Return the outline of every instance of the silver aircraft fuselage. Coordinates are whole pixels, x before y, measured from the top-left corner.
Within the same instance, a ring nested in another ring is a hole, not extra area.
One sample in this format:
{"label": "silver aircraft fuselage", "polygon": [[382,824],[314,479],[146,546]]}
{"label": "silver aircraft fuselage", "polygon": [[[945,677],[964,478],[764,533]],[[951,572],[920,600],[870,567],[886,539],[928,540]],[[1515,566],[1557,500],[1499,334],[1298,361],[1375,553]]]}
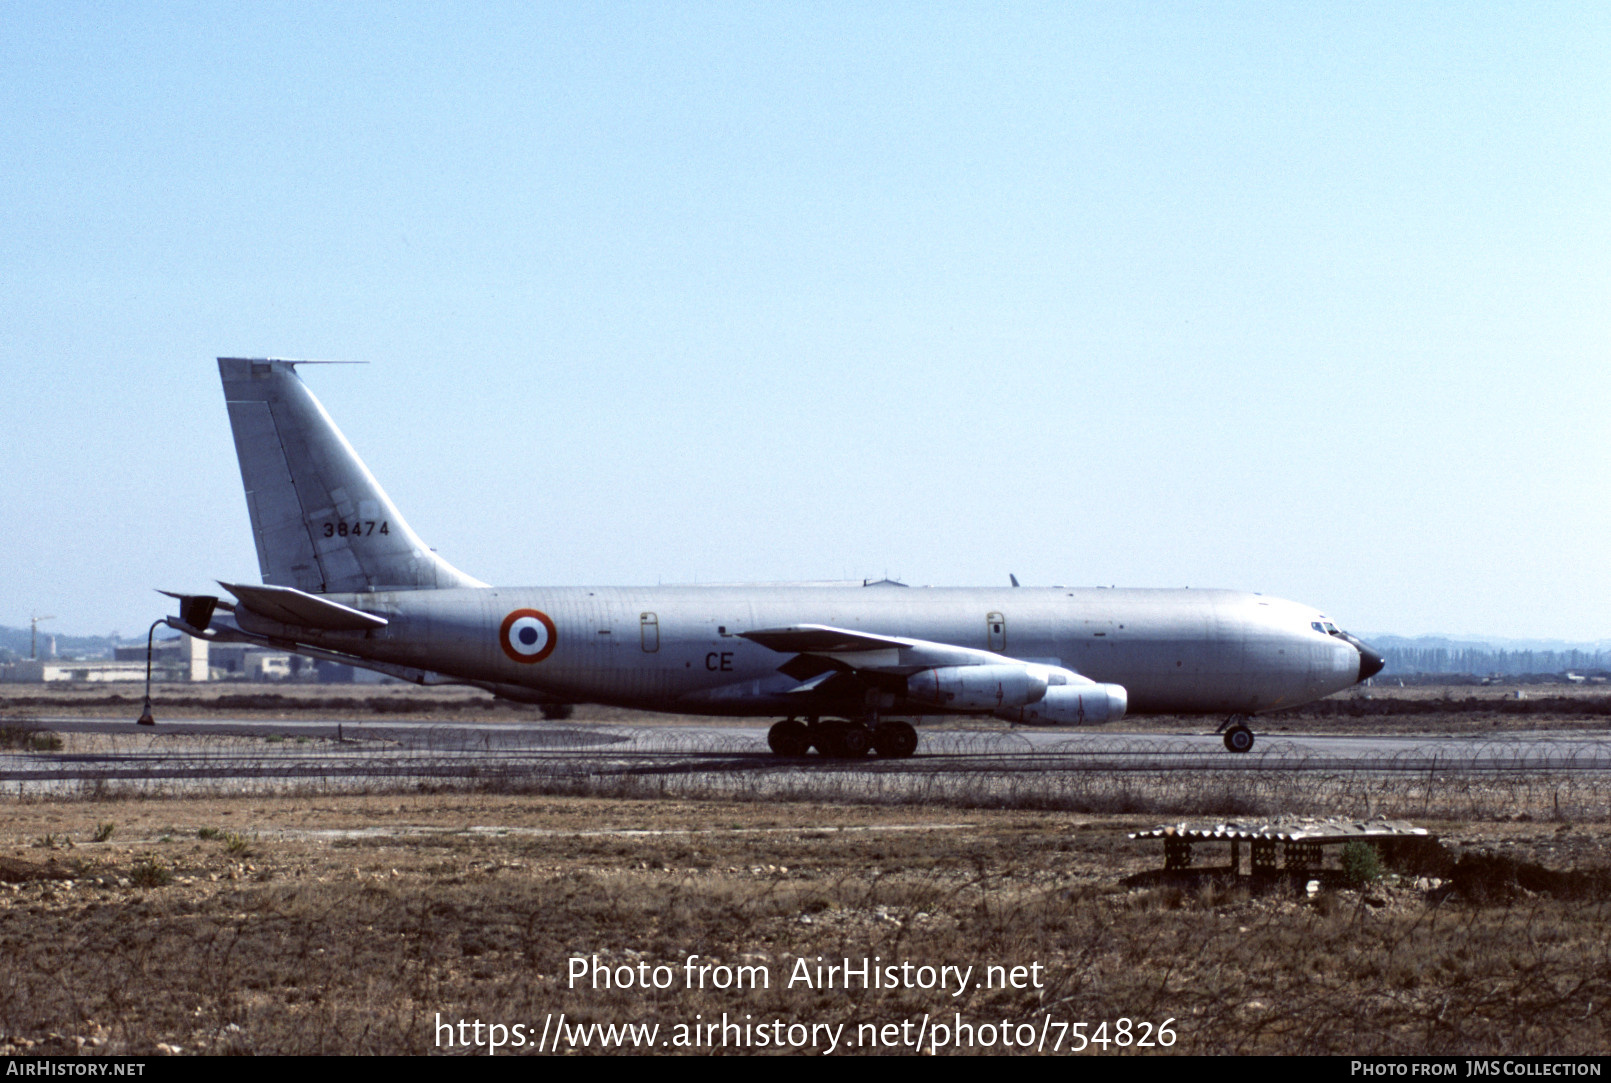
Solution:
{"label": "silver aircraft fuselage", "polygon": [[[1314,628],[1325,616],[1297,603],[1260,595],[1216,590],[915,587],[759,584],[641,588],[472,588],[331,595],[331,600],[387,618],[387,626],[370,632],[296,630],[238,611],[241,628],[375,660],[493,684],[530,688],[564,702],[589,702],[651,710],[742,716],[849,713],[857,706],[841,697],[818,701],[790,691],[801,683],[779,672],[780,655],[737,634],[746,629],[818,624],[951,644],[1067,667],[1095,681],[1122,685],[1128,692],[1130,714],[1252,714],[1304,703],[1352,686],[1361,679],[1362,654],[1350,641]],[[534,663],[513,660],[500,646],[499,628],[509,614],[526,609],[546,614],[553,622],[552,652]]]}

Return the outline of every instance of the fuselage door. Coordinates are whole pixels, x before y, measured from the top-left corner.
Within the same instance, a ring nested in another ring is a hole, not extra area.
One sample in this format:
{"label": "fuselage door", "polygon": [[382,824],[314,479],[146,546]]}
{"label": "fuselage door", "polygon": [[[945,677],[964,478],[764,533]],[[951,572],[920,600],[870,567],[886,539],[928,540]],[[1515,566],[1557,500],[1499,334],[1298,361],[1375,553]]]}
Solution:
{"label": "fuselage door", "polygon": [[643,611],[640,615],[640,641],[643,651],[647,653],[656,653],[659,648],[659,632],[658,619],[655,613]]}
{"label": "fuselage door", "polygon": [[1004,653],[1006,648],[1005,616],[999,612],[989,612],[987,616],[987,650],[999,653]]}

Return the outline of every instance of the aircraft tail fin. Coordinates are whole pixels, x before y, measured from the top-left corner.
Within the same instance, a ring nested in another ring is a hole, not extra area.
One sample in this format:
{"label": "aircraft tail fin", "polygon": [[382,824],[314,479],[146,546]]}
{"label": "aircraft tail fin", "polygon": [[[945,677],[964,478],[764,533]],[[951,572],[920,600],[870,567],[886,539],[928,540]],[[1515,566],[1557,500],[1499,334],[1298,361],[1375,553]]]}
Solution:
{"label": "aircraft tail fin", "polygon": [[415,535],[337,427],[295,372],[296,361],[219,357],[220,370],[264,582],[313,594],[484,586],[438,557]]}

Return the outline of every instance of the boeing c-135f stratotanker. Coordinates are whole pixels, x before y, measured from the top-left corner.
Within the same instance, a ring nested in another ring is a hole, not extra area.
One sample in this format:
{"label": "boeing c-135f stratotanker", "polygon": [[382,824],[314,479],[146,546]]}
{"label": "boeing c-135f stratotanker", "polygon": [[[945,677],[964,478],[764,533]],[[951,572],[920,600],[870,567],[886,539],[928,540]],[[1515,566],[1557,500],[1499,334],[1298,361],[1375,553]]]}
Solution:
{"label": "boeing c-135f stratotanker", "polygon": [[889,582],[616,588],[489,586],[455,569],[420,541],[287,360],[220,358],[219,364],[262,574],[262,585],[221,583],[234,599],[185,594],[170,627],[203,639],[252,643],[376,670],[417,683],[472,685],[515,700],[551,705],[592,703],[673,713],[775,717],[768,743],[781,755],[907,756],[918,747],[913,718],[981,714],[1026,724],[1073,726],[1108,722],[1130,713],[1220,716],[1227,749],[1246,752],[1254,743],[1247,716],[1309,702],[1369,678],[1383,667],[1382,657],[1309,606],[1255,594],[1211,590],[909,587]]}

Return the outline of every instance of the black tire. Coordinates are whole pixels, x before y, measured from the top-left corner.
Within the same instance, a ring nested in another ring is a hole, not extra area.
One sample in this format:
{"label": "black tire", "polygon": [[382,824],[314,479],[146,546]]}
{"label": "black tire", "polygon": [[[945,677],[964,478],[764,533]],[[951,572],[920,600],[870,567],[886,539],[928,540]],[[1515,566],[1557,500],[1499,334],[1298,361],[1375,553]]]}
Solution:
{"label": "black tire", "polygon": [[918,735],[910,723],[896,721],[880,723],[875,729],[873,737],[873,746],[878,755],[889,758],[904,758],[912,756],[918,744]]}
{"label": "black tire", "polygon": [[851,722],[843,725],[838,738],[838,755],[843,758],[856,759],[865,757],[873,746],[873,732],[868,726],[857,722]]}
{"label": "black tire", "polygon": [[839,737],[845,723],[829,720],[811,725],[808,730],[808,741],[823,757],[837,757],[841,755]]}
{"label": "black tire", "polygon": [[806,725],[794,718],[775,723],[770,729],[768,735],[768,743],[772,752],[780,756],[793,757],[804,756],[812,746]]}
{"label": "black tire", "polygon": [[1226,730],[1223,739],[1225,747],[1228,751],[1235,753],[1245,753],[1251,750],[1255,742],[1255,736],[1252,731],[1245,726],[1238,724]]}

